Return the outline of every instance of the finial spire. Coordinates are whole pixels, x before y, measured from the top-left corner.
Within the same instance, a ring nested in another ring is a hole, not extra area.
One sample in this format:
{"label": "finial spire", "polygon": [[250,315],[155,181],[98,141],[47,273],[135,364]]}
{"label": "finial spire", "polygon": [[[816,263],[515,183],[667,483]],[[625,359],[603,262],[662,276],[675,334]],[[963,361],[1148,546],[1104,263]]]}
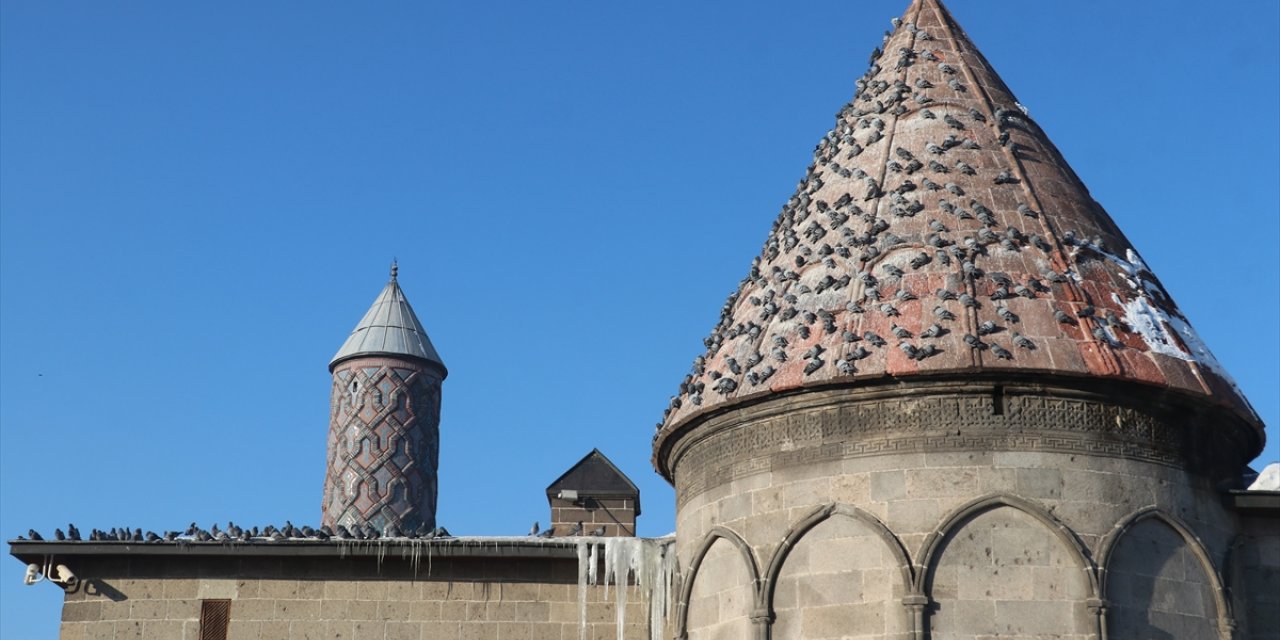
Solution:
{"label": "finial spire", "polygon": [[390,269],[390,277],[392,281],[396,281],[398,273],[398,263],[397,259],[393,257]]}

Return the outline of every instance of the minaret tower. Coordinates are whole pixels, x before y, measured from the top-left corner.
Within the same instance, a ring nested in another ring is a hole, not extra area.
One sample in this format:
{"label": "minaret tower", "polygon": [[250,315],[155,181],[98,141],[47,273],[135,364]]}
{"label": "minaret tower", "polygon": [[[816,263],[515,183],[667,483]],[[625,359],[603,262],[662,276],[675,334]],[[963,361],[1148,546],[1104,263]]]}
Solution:
{"label": "minaret tower", "polygon": [[404,532],[435,527],[441,384],[448,372],[397,282],[397,265],[392,263],[390,280],[329,364],[333,379],[326,475],[322,508],[322,523],[328,526],[369,524],[383,532],[392,525]]}

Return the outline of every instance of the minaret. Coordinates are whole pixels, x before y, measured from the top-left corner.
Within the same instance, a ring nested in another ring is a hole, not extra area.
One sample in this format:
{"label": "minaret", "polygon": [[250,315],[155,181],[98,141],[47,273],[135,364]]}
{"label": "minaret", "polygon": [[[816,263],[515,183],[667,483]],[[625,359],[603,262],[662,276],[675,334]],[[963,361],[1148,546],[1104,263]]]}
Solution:
{"label": "minaret", "polygon": [[322,523],[329,526],[370,524],[383,533],[392,524],[403,532],[435,527],[441,384],[448,372],[397,282],[397,265],[393,262],[390,280],[329,364],[333,379],[327,467],[322,508]]}

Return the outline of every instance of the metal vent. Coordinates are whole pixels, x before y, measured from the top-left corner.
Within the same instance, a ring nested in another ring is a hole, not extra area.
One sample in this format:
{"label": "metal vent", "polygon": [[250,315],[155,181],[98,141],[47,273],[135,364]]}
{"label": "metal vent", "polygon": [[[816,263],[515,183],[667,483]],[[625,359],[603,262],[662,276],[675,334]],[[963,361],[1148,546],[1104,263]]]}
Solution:
{"label": "metal vent", "polygon": [[230,617],[230,600],[225,599],[202,600],[201,605],[200,628],[200,640],[227,640]]}

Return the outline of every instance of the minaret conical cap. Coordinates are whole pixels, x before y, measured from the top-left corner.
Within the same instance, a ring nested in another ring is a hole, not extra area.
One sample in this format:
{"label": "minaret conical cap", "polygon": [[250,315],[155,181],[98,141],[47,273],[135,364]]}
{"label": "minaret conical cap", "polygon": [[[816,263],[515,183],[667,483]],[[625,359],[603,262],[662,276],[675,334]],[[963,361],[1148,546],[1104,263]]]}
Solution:
{"label": "minaret conical cap", "polygon": [[398,283],[398,266],[393,262],[390,279],[372,305],[330,362],[331,371],[339,362],[356,357],[381,355],[406,356],[423,360],[436,365],[447,375],[445,366]]}
{"label": "minaret conical cap", "polygon": [[1107,213],[1092,197],[1055,147],[938,0],[915,0],[874,54],[870,70],[857,83],[857,94],[815,150],[814,163],[780,214],[750,272],[722,309],[721,318],[658,426],[655,447],[701,418],[736,405],[806,388],[881,382],[926,376],[989,375],[1011,372],[1111,379],[1168,389],[1229,410],[1261,433],[1261,423],[1245,398]]}

